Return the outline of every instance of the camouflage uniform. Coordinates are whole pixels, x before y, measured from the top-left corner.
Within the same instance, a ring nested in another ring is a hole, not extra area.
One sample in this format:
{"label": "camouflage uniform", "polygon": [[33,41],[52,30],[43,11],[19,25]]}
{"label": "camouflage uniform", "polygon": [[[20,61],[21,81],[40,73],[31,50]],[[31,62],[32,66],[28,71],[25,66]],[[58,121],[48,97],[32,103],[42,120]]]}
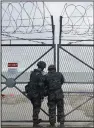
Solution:
{"label": "camouflage uniform", "polygon": [[63,92],[61,88],[62,84],[64,83],[64,79],[63,75],[59,72],[57,72],[55,71],[55,67],[54,65],[50,65],[48,68],[48,72],[49,71],[47,75],[46,76],[46,84],[48,87],[48,98],[49,114],[49,120],[51,125],[54,125],[56,121],[56,105],[57,107],[57,116],[58,114],[57,118],[57,121],[63,124],[64,124],[64,102],[63,98],[64,98]]}
{"label": "camouflage uniform", "polygon": [[33,122],[34,126],[38,124],[39,122],[38,116],[40,111],[41,105],[41,101],[43,98],[44,86],[44,82],[45,78],[42,73],[42,71],[45,67],[44,65],[43,68],[39,66],[38,67],[40,68],[33,70],[35,71],[31,72],[30,79],[30,84],[28,85],[30,85],[28,90],[28,94],[27,95],[29,99],[30,99],[32,104],[33,104]]}

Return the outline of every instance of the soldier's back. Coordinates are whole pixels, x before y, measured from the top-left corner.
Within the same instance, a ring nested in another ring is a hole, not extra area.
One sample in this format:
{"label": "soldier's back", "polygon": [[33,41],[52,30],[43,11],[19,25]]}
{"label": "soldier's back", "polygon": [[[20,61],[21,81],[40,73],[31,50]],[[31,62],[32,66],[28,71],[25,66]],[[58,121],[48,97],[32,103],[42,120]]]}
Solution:
{"label": "soldier's back", "polygon": [[61,88],[62,82],[64,79],[63,80],[63,75],[59,72],[50,72],[47,74],[47,78],[48,86],[49,90],[56,90]]}
{"label": "soldier's back", "polygon": [[29,97],[38,97],[39,96],[41,91],[43,91],[44,87],[44,78],[40,70],[38,69],[33,69],[35,70],[31,72],[30,78],[30,82],[29,93],[28,92]]}

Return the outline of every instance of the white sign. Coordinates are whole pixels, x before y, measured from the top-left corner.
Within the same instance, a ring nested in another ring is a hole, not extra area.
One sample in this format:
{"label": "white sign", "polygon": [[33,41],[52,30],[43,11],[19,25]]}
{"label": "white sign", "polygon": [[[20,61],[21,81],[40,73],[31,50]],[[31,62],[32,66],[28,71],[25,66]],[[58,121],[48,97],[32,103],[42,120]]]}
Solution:
{"label": "white sign", "polygon": [[16,74],[17,73],[18,63],[8,63],[8,73],[12,74]]}

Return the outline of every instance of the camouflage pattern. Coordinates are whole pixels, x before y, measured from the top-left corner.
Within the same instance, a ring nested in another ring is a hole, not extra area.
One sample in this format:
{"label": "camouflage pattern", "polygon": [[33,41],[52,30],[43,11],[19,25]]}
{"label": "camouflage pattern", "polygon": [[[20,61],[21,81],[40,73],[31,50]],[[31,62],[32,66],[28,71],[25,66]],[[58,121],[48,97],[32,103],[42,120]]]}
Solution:
{"label": "camouflage pattern", "polygon": [[38,124],[38,121],[39,117],[38,116],[40,111],[41,105],[41,97],[39,95],[37,98],[33,98],[32,97],[31,102],[33,105],[33,122],[34,124]]}
{"label": "camouflage pattern", "polygon": [[56,121],[56,106],[57,108],[57,112],[58,118],[57,116],[57,121],[61,123],[64,123],[64,99],[63,99],[64,97],[63,92],[61,88],[62,84],[64,83],[64,79],[63,75],[59,72],[57,72],[54,70],[51,71],[50,70],[46,76],[46,78],[45,82],[46,80],[46,84],[48,87],[48,99],[49,115],[49,119],[50,123],[55,123]]}
{"label": "camouflage pattern", "polygon": [[32,73],[31,71],[30,80],[29,89],[27,90],[29,90],[27,95],[33,105],[33,123],[36,124],[37,124],[38,120],[38,116],[40,111],[41,105],[41,101],[43,98],[44,86],[44,82],[45,78],[42,73],[41,69],[35,69]]}
{"label": "camouflage pattern", "polygon": [[39,61],[37,64],[38,68],[41,68],[43,70],[45,67],[46,69],[46,63],[43,61]]}

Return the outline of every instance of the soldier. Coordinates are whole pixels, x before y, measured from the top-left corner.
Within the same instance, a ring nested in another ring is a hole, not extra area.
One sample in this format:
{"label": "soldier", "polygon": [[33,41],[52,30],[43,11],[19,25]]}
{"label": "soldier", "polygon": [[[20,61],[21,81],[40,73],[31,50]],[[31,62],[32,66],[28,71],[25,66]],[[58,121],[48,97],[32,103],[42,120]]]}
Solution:
{"label": "soldier", "polygon": [[31,72],[29,85],[28,90],[28,91],[27,95],[29,99],[30,99],[32,104],[33,104],[33,127],[37,127],[41,120],[42,119],[38,119],[38,116],[40,111],[41,105],[41,101],[43,98],[44,86],[44,82],[45,78],[43,74],[44,67],[45,69],[46,67],[46,63],[43,61],[41,61],[37,63],[38,69],[34,69],[34,70],[35,71]]}
{"label": "soldier", "polygon": [[46,85],[47,87],[48,85],[48,99],[49,115],[49,119],[51,127],[55,128],[53,127],[55,127],[56,119],[56,105],[57,107],[57,121],[60,122],[60,128],[64,128],[64,102],[63,98],[64,98],[63,92],[61,87],[64,82],[64,78],[62,74],[60,72],[56,72],[56,67],[54,65],[50,65],[48,68],[48,74],[46,76],[46,81],[45,79]]}

